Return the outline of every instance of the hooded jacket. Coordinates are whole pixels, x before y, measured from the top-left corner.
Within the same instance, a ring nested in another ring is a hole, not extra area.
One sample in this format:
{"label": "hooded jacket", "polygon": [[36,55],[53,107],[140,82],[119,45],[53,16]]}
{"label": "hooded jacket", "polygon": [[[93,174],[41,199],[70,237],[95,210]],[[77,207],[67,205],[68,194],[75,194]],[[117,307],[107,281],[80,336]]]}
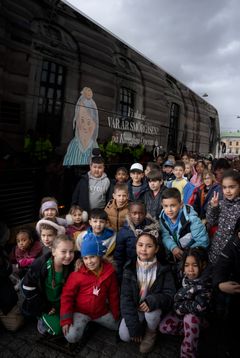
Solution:
{"label": "hooded jacket", "polygon": [[149,213],[153,218],[158,220],[160,214],[162,209],[161,200],[162,195],[163,191],[167,188],[165,185],[162,185],[159,192],[158,193],[154,198],[153,193],[151,190],[146,191],[144,195],[144,201],[146,208],[147,213]]}
{"label": "hooded jacket", "polygon": [[174,248],[178,247],[182,249],[188,247],[195,247],[199,246],[204,247],[208,247],[209,243],[208,235],[205,227],[202,223],[196,212],[194,211],[192,207],[188,205],[184,205],[182,211],[175,235],[173,236],[169,226],[166,214],[163,209],[160,215],[160,227],[162,235],[162,240],[165,247],[168,251],[172,252]]}
{"label": "hooded jacket", "polygon": [[102,270],[99,275],[97,275],[82,265],[78,271],[71,273],[63,289],[61,297],[60,321],[61,327],[67,324],[71,325],[73,322],[73,313],[79,312],[88,316],[93,320],[105,315],[110,311],[116,321],[119,316],[119,290],[115,271],[111,263],[103,261],[102,262]]}
{"label": "hooded jacket", "polygon": [[124,224],[120,231],[118,233],[116,239],[116,246],[114,254],[114,260],[117,266],[117,272],[119,280],[121,281],[123,270],[124,265],[128,260],[136,258],[136,238],[139,233],[144,230],[157,230],[159,233],[159,225],[157,221],[152,218],[148,213],[146,217],[141,224],[135,226],[128,215]]}
{"label": "hooded jacket", "polygon": [[[140,292],[137,280],[136,265],[136,259],[134,259],[126,263],[124,271],[121,292],[121,314],[125,321],[131,337],[142,335],[143,325],[139,320],[138,312],[138,308],[140,300]],[[166,265],[161,265],[158,261],[157,266],[156,278],[144,300],[147,304],[150,310],[151,311],[161,309],[165,313],[171,309],[173,302],[173,298],[176,291],[173,277],[170,266]]]}
{"label": "hooded jacket", "polygon": [[84,210],[88,212],[93,208],[103,208],[105,207],[109,197],[110,187],[110,181],[104,172],[101,178],[95,178],[89,172],[82,176],[79,181],[74,191],[72,198],[72,205],[78,205]]}
{"label": "hooded jacket", "polygon": [[126,219],[126,217],[128,213],[128,201],[121,207],[117,207],[115,198],[114,200],[113,198],[112,200],[110,200],[105,208],[105,212],[108,214],[109,224],[110,222],[110,227],[117,232],[121,229]]}

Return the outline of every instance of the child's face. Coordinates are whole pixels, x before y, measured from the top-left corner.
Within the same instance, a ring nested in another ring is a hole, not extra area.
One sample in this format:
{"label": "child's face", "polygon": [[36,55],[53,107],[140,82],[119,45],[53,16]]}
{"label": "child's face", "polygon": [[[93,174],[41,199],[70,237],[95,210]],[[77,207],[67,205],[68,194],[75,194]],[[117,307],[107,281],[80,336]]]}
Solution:
{"label": "child's face", "polygon": [[162,206],[165,213],[170,219],[172,222],[176,221],[178,214],[183,205],[181,201],[180,203],[176,198],[169,198],[167,199],[163,199],[162,202]]}
{"label": "child's face", "polygon": [[49,229],[42,229],[41,232],[41,240],[44,246],[51,248],[53,242],[56,237],[55,232],[54,234],[53,230]]}
{"label": "child's face", "polygon": [[146,216],[146,214],[143,206],[136,204],[138,205],[133,205],[130,207],[129,214],[130,219],[133,223],[136,226],[142,223],[144,220]]}
{"label": "child's face", "polygon": [[150,179],[148,185],[149,183],[150,190],[154,191],[155,192],[159,191],[163,182],[164,181]]}
{"label": "child's face", "polygon": [[22,250],[23,251],[25,251],[29,249],[31,245],[32,242],[28,234],[29,233],[23,232],[21,232],[17,234],[16,239],[17,244],[18,248]]}
{"label": "child's face", "polygon": [[81,211],[78,209],[74,211],[71,215],[74,223],[76,224],[80,224],[82,221],[82,211]]}
{"label": "child's face", "polygon": [[178,166],[174,168],[173,172],[176,178],[177,179],[181,179],[183,177],[184,171],[183,167],[179,166]]}
{"label": "child's face", "polygon": [[144,175],[142,172],[138,171],[132,171],[131,173],[130,171],[130,176],[132,180],[134,186],[135,185],[141,185],[142,177],[143,179]]}
{"label": "child's face", "polygon": [[211,186],[213,183],[213,179],[211,175],[207,174],[205,174],[207,175],[203,177],[203,181],[206,186],[207,187]]}
{"label": "child's face", "polygon": [[189,160],[188,156],[187,155],[183,155],[181,159],[182,159],[182,161],[186,164]]}
{"label": "child's face", "polygon": [[194,166],[196,164],[196,160],[194,158],[190,158],[189,161],[192,166]]}
{"label": "child's face", "polygon": [[198,174],[202,174],[205,169],[205,167],[203,163],[202,162],[198,162],[200,163],[197,163],[196,167],[196,171]]}
{"label": "child's face", "polygon": [[116,190],[113,194],[113,198],[115,199],[117,207],[121,207],[125,205],[128,200],[128,193],[124,190]]}
{"label": "child's face", "polygon": [[173,169],[173,167],[169,166],[165,166],[164,168],[164,172],[166,172],[168,174],[172,173]]}
{"label": "child's face", "polygon": [[43,212],[43,217],[47,219],[52,219],[56,218],[57,214],[57,213],[56,209],[52,208],[50,208],[46,210]]}
{"label": "child's face", "polygon": [[141,235],[136,244],[136,251],[138,258],[142,261],[152,261],[155,256],[158,250],[158,249],[149,235]]}
{"label": "child's face", "polygon": [[52,254],[54,258],[54,264],[56,264],[56,266],[69,265],[72,261],[74,257],[74,246],[73,242],[69,241],[60,241],[57,246],[56,248],[52,248]]}
{"label": "child's face", "polygon": [[104,171],[104,164],[102,163],[92,163],[90,166],[90,172],[92,176],[96,178],[100,178],[103,175]]}
{"label": "child's face", "polygon": [[101,263],[101,257],[97,256],[84,256],[83,259],[84,264],[88,270],[89,269],[91,271],[98,271],[100,269]]}
{"label": "child's face", "polygon": [[240,196],[240,185],[236,181],[229,177],[223,179],[222,184],[222,188],[224,197],[229,200],[232,200],[239,196]]}
{"label": "child's face", "polygon": [[191,172],[191,166],[188,162],[188,164],[185,164],[185,174],[190,174]]}
{"label": "child's face", "polygon": [[89,221],[89,223],[92,228],[92,232],[96,235],[100,235],[103,231],[106,226],[106,220],[98,218],[91,218]]}
{"label": "child's face", "polygon": [[147,176],[151,170],[152,169],[148,166],[147,165],[144,172],[145,174],[145,176]]}
{"label": "child's face", "polygon": [[184,266],[184,272],[188,279],[193,280],[199,277],[200,272],[199,267],[196,260],[194,256],[188,256],[186,259]]}
{"label": "child's face", "polygon": [[128,174],[124,171],[120,170],[116,173],[115,178],[118,183],[126,183],[128,179]]}

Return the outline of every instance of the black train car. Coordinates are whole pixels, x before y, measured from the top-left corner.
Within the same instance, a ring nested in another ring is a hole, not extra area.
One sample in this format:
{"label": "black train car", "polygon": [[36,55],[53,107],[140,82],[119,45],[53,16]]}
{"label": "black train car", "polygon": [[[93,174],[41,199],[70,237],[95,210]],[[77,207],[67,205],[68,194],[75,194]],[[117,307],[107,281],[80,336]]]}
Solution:
{"label": "black train car", "polygon": [[157,145],[168,151],[180,152],[184,150],[203,153],[214,152],[219,136],[219,123],[217,110],[183,84],[141,54],[95,23],[65,2],[54,0],[1,0],[0,5],[0,137],[17,151],[22,151],[24,134],[30,129],[47,134],[60,152],[64,154],[73,135],[73,120],[76,103],[84,86],[91,88],[98,108],[99,122],[98,144],[112,139],[117,143],[132,146],[143,144],[150,151]]}

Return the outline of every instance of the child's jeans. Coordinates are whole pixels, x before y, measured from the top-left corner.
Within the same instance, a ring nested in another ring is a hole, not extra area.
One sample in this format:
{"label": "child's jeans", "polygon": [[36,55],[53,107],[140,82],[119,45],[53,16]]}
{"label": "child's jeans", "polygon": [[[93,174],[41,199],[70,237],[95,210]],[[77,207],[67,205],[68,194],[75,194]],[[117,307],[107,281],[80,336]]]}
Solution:
{"label": "child's jeans", "polygon": [[197,354],[198,343],[199,339],[200,327],[201,319],[195,315],[191,314],[187,314],[181,317],[177,315],[173,313],[164,317],[162,321],[160,322],[159,329],[161,333],[175,335],[185,335],[181,347],[181,358],[195,358]]}
{"label": "child's jeans", "polygon": [[[161,310],[153,310],[155,311],[147,312],[143,312],[139,311],[138,313],[139,317],[139,321],[142,322],[145,320],[146,320],[147,325],[150,330],[156,330],[159,324],[161,316]],[[130,342],[131,339],[128,328],[127,327],[125,321],[125,319],[123,318],[120,325],[119,330],[119,335],[122,341],[126,342]]]}
{"label": "child's jeans", "polygon": [[118,326],[118,322],[114,319],[112,313],[111,314],[110,312],[105,315],[100,317],[97,319],[93,320],[88,316],[81,313],[74,313],[73,318],[73,324],[70,326],[69,331],[65,337],[69,343],[75,343],[79,341],[82,337],[85,329],[87,325],[90,321],[98,323],[103,326],[111,330],[117,330]]}

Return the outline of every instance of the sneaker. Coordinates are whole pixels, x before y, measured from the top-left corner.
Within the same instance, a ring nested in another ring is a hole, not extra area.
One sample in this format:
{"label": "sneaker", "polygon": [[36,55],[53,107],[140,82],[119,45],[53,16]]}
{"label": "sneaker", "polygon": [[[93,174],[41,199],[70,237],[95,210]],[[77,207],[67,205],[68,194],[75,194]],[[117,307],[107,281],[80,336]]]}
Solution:
{"label": "sneaker", "polygon": [[153,331],[148,328],[146,328],[146,331],[144,336],[141,342],[139,349],[140,353],[149,353],[153,348],[156,340],[157,334],[157,330],[155,330]]}
{"label": "sneaker", "polygon": [[41,335],[43,335],[47,333],[47,329],[42,319],[39,319],[37,323],[37,327],[38,331]]}

